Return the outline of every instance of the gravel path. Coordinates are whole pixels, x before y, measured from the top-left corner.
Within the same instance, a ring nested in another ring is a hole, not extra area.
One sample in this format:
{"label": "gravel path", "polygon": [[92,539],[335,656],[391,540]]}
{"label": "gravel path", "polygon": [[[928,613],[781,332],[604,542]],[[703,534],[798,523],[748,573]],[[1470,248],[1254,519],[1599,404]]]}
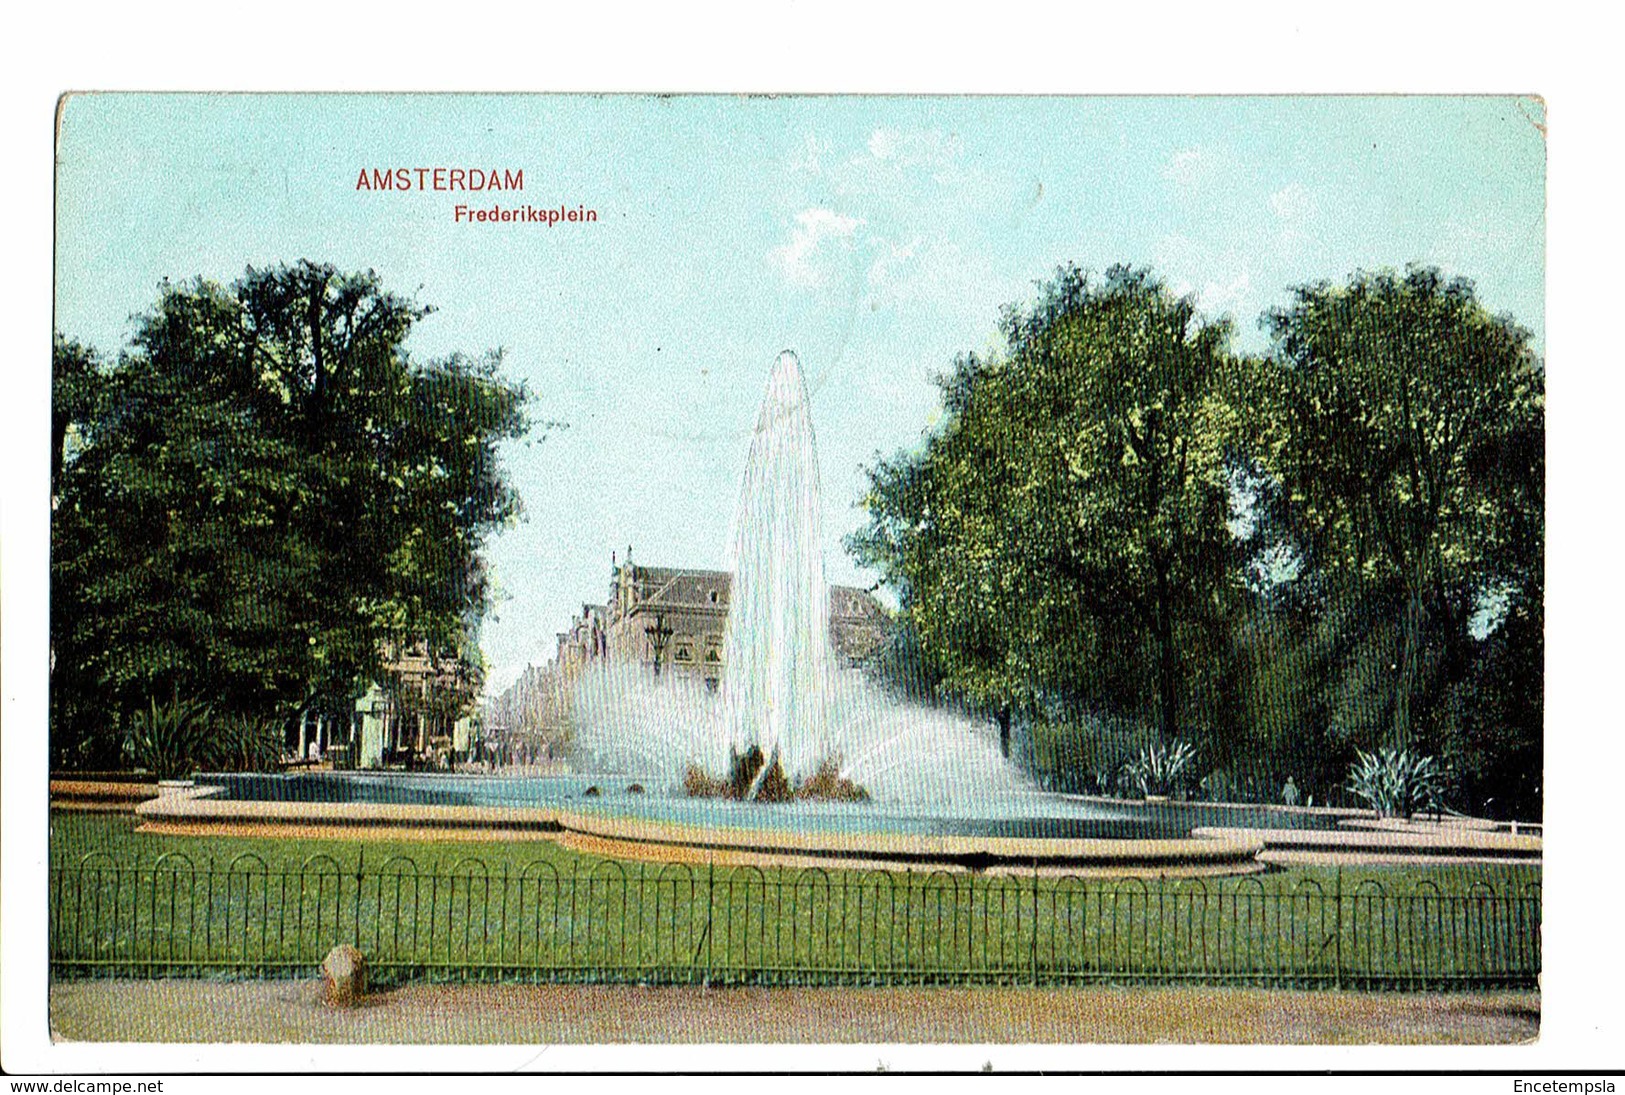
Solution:
{"label": "gravel path", "polygon": [[319,1003],[316,982],[86,981],[61,983],[50,990],[53,1036],[69,1041],[534,1044],[595,1043],[1140,1043],[1502,1043],[1531,1041],[1539,1034],[1539,996],[1533,993],[1381,994],[1192,987],[715,989],[612,986],[415,985],[378,993],[357,1009],[338,1012]]}

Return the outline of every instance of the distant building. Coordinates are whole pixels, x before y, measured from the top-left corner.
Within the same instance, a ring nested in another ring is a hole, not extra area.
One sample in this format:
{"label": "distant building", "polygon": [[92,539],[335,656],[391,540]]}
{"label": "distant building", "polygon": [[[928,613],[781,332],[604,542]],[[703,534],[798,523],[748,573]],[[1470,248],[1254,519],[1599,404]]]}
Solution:
{"label": "distant building", "polygon": [[487,702],[483,710],[482,738],[476,749],[477,757],[502,765],[525,765],[545,761],[552,758],[569,733],[567,688],[570,681],[562,674],[558,662],[550,662],[542,666],[528,666],[516,681],[501,693]]}
{"label": "distant building", "polygon": [[[725,635],[732,575],[726,571],[634,565],[629,554],[625,562],[613,555],[606,603],[585,603],[566,630],[556,633],[556,654],[547,665],[527,667],[516,681],[484,706],[484,736],[475,751],[505,764],[520,764],[557,755],[569,736],[570,697],[575,679],[585,667],[599,662],[639,666],[653,675],[657,659],[661,672],[718,688],[726,667]],[[851,586],[830,587],[830,641],[838,659],[849,666],[864,662],[880,647],[886,623],[886,611],[870,592]]]}
{"label": "distant building", "polygon": [[[724,636],[728,615],[731,574],[725,571],[645,566],[632,563],[630,550],[624,563],[612,556],[612,571],[607,604],[586,604],[567,630],[557,634],[556,664],[566,676],[597,660],[639,664],[699,680],[716,689],[725,668]],[[886,619],[884,609],[871,593],[854,587],[830,586],[830,639],[837,656],[849,664],[858,664],[873,654],[880,644]]]}
{"label": "distant building", "polygon": [[356,763],[365,768],[393,763],[414,764],[421,760],[467,754],[477,734],[474,699],[478,692],[477,674],[460,660],[432,658],[420,643],[406,647],[385,649],[387,675],[399,682],[397,687],[387,688],[375,683],[356,704]]}

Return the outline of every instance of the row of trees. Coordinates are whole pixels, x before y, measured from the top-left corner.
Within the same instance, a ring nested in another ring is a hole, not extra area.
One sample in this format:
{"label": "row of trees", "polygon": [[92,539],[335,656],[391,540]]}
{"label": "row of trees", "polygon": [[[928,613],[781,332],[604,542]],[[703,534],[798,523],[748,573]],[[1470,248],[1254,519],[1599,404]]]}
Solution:
{"label": "row of trees", "polygon": [[1358,749],[1409,748],[1443,756],[1459,806],[1498,813],[1540,809],[1544,500],[1544,371],[1523,328],[1482,308],[1470,284],[1422,267],[1300,287],[1264,320],[1272,348],[1258,357],[1233,352],[1229,322],[1207,318],[1143,268],[1114,267],[1101,280],[1066,266],[1030,307],[1005,310],[1001,355],[964,354],[940,380],[946,415],[919,448],[879,461],[870,471],[869,522],[848,547],[898,592],[902,611],[888,662],[906,687],[950,697],[999,719],[1008,745],[1013,724],[1029,727],[1042,767],[1063,784],[1097,788],[1139,747],[1188,740],[1216,781],[1244,794],[1274,795],[1289,774],[1307,794],[1334,794]]}
{"label": "row of trees", "polygon": [[477,625],[489,598],[480,552],[486,534],[516,515],[518,502],[497,464],[496,443],[523,434],[525,391],[499,376],[500,354],[419,362],[405,348],[411,330],[431,309],[387,292],[374,273],[345,274],[328,265],[305,262],[249,271],[229,288],[203,280],[161,286],[155,307],[137,318],[133,342],[113,361],[59,334],[54,344],[52,425],[51,702],[53,761],[77,767],[118,763],[138,714],[156,702],[206,700],[216,716],[278,722],[315,708],[346,718],[359,689],[385,675],[385,652],[421,643],[434,656],[468,663],[459,679],[478,687]]}

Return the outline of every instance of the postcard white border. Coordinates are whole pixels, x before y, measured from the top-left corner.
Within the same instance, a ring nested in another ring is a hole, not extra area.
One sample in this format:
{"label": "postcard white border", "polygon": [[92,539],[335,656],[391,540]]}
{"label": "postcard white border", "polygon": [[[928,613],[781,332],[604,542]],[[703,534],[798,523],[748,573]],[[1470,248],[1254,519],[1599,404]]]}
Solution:
{"label": "postcard white border", "polygon": [[[1321,11],[1309,5],[1160,5],[1145,14],[1001,4],[947,22],[938,8],[826,2],[760,9],[755,5],[573,7],[560,12],[446,6],[349,8],[300,1],[259,17],[210,5],[141,5],[102,11],[75,4],[12,19],[17,66],[5,76],[5,293],[4,493],[0,516],[3,628],[0,868],[0,1048],[7,1073],[326,1069],[842,1069],[1015,1067],[1054,1069],[1584,1068],[1619,1063],[1620,930],[1611,907],[1618,848],[1605,811],[1622,797],[1618,681],[1617,460],[1609,459],[1619,392],[1614,269],[1618,243],[1618,16],[1572,16],[1550,7],[1499,14],[1476,4],[1435,10],[1410,2]],[[50,117],[56,95],[66,89],[448,90],[1113,93],[1282,92],[1538,93],[1547,97],[1550,132],[1547,360],[1550,364],[1546,919],[1542,1038],[1534,1046],[1469,1048],[1318,1047],[610,1046],[584,1047],[332,1047],[53,1046],[44,1038],[45,599],[51,222]]]}

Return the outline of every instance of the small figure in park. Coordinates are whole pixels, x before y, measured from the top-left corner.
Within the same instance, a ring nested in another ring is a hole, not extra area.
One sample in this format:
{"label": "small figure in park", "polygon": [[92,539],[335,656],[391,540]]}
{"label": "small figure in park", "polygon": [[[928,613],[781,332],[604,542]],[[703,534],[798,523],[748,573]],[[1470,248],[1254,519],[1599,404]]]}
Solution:
{"label": "small figure in park", "polygon": [[1290,806],[1297,806],[1300,800],[1300,793],[1294,782],[1293,778],[1289,775],[1282,791],[1282,800],[1285,805]]}

